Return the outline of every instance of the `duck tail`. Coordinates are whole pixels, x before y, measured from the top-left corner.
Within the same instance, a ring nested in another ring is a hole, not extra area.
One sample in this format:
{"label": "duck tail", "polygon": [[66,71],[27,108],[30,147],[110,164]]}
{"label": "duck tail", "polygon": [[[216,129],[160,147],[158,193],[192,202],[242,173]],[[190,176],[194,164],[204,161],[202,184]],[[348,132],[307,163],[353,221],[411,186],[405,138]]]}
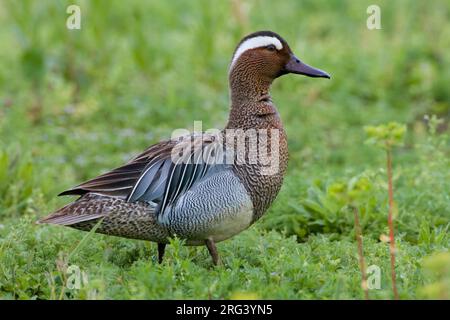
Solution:
{"label": "duck tail", "polygon": [[36,224],[51,224],[64,225],[66,226],[75,224],[104,217],[107,212],[107,203],[98,198],[104,198],[100,196],[92,194],[86,194],[75,201],[70,203],[47,216],[36,221]]}

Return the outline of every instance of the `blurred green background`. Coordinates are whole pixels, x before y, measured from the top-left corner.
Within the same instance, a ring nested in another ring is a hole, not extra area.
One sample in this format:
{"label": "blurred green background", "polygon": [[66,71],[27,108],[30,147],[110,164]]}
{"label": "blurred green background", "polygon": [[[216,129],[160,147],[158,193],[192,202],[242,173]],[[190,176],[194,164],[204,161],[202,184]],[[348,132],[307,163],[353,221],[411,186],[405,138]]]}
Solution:
{"label": "blurred green background", "polygon": [[[377,264],[383,269],[382,289],[370,291],[373,298],[390,298],[387,245],[378,239],[386,231],[386,192],[383,152],[365,144],[364,126],[396,121],[408,125],[406,144],[394,152],[394,180],[398,209],[399,287],[402,298],[431,297],[448,299],[450,257],[445,253],[449,248],[450,188],[448,124],[450,117],[450,2],[443,1],[276,1],[155,1],[14,1],[0,0],[0,298],[62,298],[230,298],[237,297],[278,298],[361,298],[352,215],[330,196],[329,185],[346,182],[362,172],[371,176],[374,190],[361,212],[368,264]],[[86,233],[60,227],[35,226],[33,222],[69,200],[54,197],[57,193],[123,163],[148,146],[170,136],[175,128],[192,128],[194,120],[202,120],[204,129],[224,127],[229,109],[227,71],[233,50],[242,36],[258,30],[272,30],[283,36],[300,59],[331,74],[331,81],[292,76],[283,77],[275,82],[271,92],[286,127],[289,140],[290,162],[285,184],[276,202],[264,219],[249,230],[218,246],[225,260],[225,267],[212,269],[205,249],[180,247],[176,241],[169,249],[167,262],[159,267],[154,260],[155,246],[144,242],[94,235],[87,246],[72,256],[73,261],[67,261],[67,256]],[[65,290],[65,268],[73,262],[89,275],[89,283],[79,290]],[[81,30],[68,30],[66,7],[75,3],[81,7]],[[381,30],[368,30],[366,9],[372,3],[381,7]],[[430,126],[424,115],[436,115],[438,119]]]}

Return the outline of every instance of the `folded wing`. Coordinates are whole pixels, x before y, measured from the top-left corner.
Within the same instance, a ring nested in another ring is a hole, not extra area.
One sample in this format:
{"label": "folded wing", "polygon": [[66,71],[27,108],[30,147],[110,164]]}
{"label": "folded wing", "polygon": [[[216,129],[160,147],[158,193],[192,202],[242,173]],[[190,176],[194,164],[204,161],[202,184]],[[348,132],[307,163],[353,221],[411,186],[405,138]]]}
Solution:
{"label": "folded wing", "polygon": [[156,215],[164,212],[165,208],[176,201],[181,195],[189,190],[203,179],[228,167],[223,161],[223,147],[217,136],[203,133],[186,136],[173,140],[164,141],[152,146],[126,164],[122,166],[63,192],[59,195],[83,195],[91,193],[120,198],[130,202],[144,202],[156,204]]}

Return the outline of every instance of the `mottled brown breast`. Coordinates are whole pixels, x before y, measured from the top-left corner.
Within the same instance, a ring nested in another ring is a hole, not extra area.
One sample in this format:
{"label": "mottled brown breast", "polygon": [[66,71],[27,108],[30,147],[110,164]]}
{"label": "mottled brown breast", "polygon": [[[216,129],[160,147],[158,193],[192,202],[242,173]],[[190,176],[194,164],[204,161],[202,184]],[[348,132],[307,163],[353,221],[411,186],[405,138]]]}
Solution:
{"label": "mottled brown breast", "polygon": [[[239,128],[245,130],[262,130],[267,132],[267,143],[263,143],[264,139],[258,141],[258,149],[266,147],[268,158],[278,157],[278,163],[275,169],[269,172],[270,166],[265,166],[261,163],[253,164],[247,163],[234,165],[234,170],[241,180],[252,198],[254,209],[254,217],[252,223],[260,218],[274,201],[282,185],[288,162],[288,149],[286,133],[278,113],[272,102],[265,102],[257,105],[244,107],[239,109],[240,112],[248,112],[248,114],[230,118],[227,128]],[[278,140],[278,145],[272,145],[272,139]],[[232,119],[240,119],[236,122]],[[247,151],[250,146],[246,145]],[[272,152],[276,151],[277,155]]]}

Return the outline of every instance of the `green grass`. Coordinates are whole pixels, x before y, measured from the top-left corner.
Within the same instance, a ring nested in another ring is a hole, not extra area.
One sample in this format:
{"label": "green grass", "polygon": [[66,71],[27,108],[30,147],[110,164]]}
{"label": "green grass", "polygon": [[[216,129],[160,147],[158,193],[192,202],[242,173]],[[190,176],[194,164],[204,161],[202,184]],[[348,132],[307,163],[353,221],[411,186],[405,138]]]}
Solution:
{"label": "green grass", "polygon": [[[372,298],[391,299],[388,243],[379,240],[387,231],[387,193],[384,152],[365,143],[364,126],[396,121],[408,125],[405,146],[394,150],[394,188],[398,210],[396,221],[398,291],[401,298],[449,298],[450,284],[449,229],[450,217],[450,141],[448,137],[450,113],[450,5],[445,1],[376,1],[382,11],[382,29],[371,31],[366,28],[366,9],[373,1],[169,1],[0,1],[0,204],[0,299],[64,299],[215,298],[252,297],[272,299],[362,299],[352,212],[334,196],[335,187],[363,173],[368,176],[372,190],[360,208],[367,264],[381,267],[381,289],[368,292]],[[289,76],[278,79],[271,90],[289,135],[290,161],[286,181],[275,203],[263,219],[244,233],[217,245],[225,264],[214,269],[205,248],[184,247],[176,238],[168,248],[165,263],[156,264],[156,244],[81,232],[63,227],[35,225],[34,221],[71,200],[56,197],[57,193],[123,163],[149,145],[169,136],[174,128],[192,128],[194,120],[203,120],[203,129],[223,127],[227,119],[228,106],[227,68],[235,45],[245,33],[267,28],[282,35],[301,59],[332,74],[332,81]],[[66,6],[76,2],[82,9],[82,30],[65,29]],[[76,265],[89,279],[80,289],[67,289],[67,266]],[[435,114],[444,121],[430,129],[423,116]]]}

